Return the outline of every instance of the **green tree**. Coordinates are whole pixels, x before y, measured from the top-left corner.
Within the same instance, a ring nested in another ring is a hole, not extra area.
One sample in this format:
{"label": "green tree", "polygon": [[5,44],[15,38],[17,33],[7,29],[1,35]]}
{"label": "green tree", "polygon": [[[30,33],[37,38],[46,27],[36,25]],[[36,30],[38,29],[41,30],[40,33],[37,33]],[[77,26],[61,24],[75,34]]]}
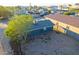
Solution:
{"label": "green tree", "polygon": [[63,5],[58,6],[60,7],[60,13],[62,13],[63,7]]}
{"label": "green tree", "polygon": [[61,5],[59,6],[61,11],[63,10],[63,5]]}
{"label": "green tree", "polygon": [[11,14],[10,10],[6,7],[0,6],[0,17],[1,19],[6,18],[8,18]]}
{"label": "green tree", "polygon": [[[33,23],[33,19],[31,15],[18,15],[18,16],[14,16],[13,18],[11,18],[11,21],[9,21],[7,29],[5,30],[5,33],[8,38],[11,39],[11,41],[13,45],[12,47],[14,49],[14,52],[15,54],[23,54],[21,53],[21,49],[20,49],[20,42],[21,40],[26,40],[27,39],[27,35],[30,30],[31,30],[31,27]],[[20,50],[19,49],[20,49]],[[20,51],[20,52],[19,52]]]}
{"label": "green tree", "polygon": [[68,4],[68,11],[70,12],[72,9],[72,5],[70,4]]}
{"label": "green tree", "polygon": [[49,15],[51,12],[51,10],[48,10]]}
{"label": "green tree", "polygon": [[79,13],[79,9],[73,9],[70,11],[77,13]]}
{"label": "green tree", "polygon": [[64,15],[75,15],[75,13],[73,12],[64,12]]}

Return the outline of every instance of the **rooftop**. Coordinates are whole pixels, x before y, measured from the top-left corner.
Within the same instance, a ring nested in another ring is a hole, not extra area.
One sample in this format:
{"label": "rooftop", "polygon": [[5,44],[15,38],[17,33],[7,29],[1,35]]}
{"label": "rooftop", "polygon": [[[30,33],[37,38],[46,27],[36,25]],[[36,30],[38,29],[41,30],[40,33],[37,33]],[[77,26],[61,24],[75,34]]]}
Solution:
{"label": "rooftop", "polygon": [[44,21],[39,21],[35,24],[33,24],[32,29],[32,30],[43,29],[45,27],[52,27],[53,23],[51,21],[47,20],[42,20]]}
{"label": "rooftop", "polygon": [[79,18],[74,16],[70,16],[58,14],[53,14],[55,15],[51,14],[46,16],[48,18],[49,18],[62,22],[76,27],[79,27]]}

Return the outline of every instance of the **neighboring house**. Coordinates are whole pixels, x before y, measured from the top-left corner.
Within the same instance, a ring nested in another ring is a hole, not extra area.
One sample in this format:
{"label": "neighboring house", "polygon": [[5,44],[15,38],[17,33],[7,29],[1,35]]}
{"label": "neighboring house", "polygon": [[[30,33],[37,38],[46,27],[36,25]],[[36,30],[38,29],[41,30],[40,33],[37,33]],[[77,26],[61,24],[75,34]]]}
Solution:
{"label": "neighboring house", "polygon": [[38,21],[33,24],[30,32],[28,35],[31,37],[31,36],[35,36],[48,33],[49,32],[53,30],[53,23],[49,20],[41,20],[43,21]]}
{"label": "neighboring house", "polygon": [[54,26],[55,30],[62,32],[66,34],[75,38],[79,40],[79,18],[78,17],[70,16],[63,15],[57,14],[53,14],[55,15],[49,14],[51,15],[45,16],[45,18],[50,20],[53,24],[56,24]]}
{"label": "neighboring house", "polygon": [[20,9],[22,10],[18,10],[17,9],[16,14],[29,14],[27,10]]}
{"label": "neighboring house", "polygon": [[51,6],[51,11],[56,12],[58,11],[58,6]]}
{"label": "neighboring house", "polygon": [[74,3],[76,4],[72,4],[71,8],[78,9],[79,9],[79,3]]}
{"label": "neighboring house", "polygon": [[20,9],[18,10],[16,10],[16,14],[29,14],[27,9],[25,8],[27,7],[19,6]]}
{"label": "neighboring house", "polygon": [[76,3],[75,5],[76,9],[79,9],[79,3]]}
{"label": "neighboring house", "polygon": [[76,11],[75,16],[79,16],[79,12],[77,12]]}
{"label": "neighboring house", "polygon": [[68,12],[68,6],[66,5],[59,5],[58,8],[58,12],[61,13]]}
{"label": "neighboring house", "polygon": [[30,14],[34,17],[32,18],[39,18],[41,16],[38,14]]}

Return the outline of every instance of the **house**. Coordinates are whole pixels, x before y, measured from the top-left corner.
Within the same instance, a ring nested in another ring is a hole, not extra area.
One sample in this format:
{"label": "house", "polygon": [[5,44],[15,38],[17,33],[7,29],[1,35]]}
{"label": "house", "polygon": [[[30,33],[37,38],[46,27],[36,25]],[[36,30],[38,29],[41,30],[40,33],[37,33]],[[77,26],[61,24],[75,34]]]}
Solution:
{"label": "house", "polygon": [[29,14],[27,8],[26,10],[26,6],[18,6],[19,9],[15,11],[17,12],[14,14]]}
{"label": "house", "polygon": [[40,34],[45,34],[53,30],[53,23],[49,20],[43,20],[41,21],[35,22],[32,26],[30,31],[28,35],[29,37],[33,36],[42,35]]}
{"label": "house", "polygon": [[74,37],[74,38],[79,40],[79,18],[74,16],[69,16],[65,15],[55,14],[54,15],[50,14],[50,15],[45,16],[45,18],[50,20],[53,24],[55,24],[53,28],[54,28],[54,30],[64,33],[72,37]]}
{"label": "house", "polygon": [[75,5],[76,9],[79,9],[79,3],[76,3]]}
{"label": "house", "polygon": [[41,9],[39,10],[40,16],[43,16],[48,14],[48,11],[45,9]]}
{"label": "house", "polygon": [[58,11],[58,6],[51,6],[51,11],[56,12]]}
{"label": "house", "polygon": [[67,5],[59,5],[58,8],[58,13],[64,14],[62,13],[67,12],[69,11],[69,10]]}

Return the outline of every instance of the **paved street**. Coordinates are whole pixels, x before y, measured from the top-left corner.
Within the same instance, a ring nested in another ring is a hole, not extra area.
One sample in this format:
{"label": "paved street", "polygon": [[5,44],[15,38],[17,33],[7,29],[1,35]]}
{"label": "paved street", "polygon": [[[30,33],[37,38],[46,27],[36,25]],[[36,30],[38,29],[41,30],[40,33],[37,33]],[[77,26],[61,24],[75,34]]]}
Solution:
{"label": "paved street", "polygon": [[5,50],[4,51],[3,40],[3,29],[0,28],[0,54],[4,54]]}
{"label": "paved street", "polygon": [[3,55],[8,54],[12,53],[11,52],[11,49],[9,44],[9,40],[5,38],[4,34],[4,30],[7,26],[6,22],[1,22],[0,25],[0,53],[1,55],[5,54]]}

